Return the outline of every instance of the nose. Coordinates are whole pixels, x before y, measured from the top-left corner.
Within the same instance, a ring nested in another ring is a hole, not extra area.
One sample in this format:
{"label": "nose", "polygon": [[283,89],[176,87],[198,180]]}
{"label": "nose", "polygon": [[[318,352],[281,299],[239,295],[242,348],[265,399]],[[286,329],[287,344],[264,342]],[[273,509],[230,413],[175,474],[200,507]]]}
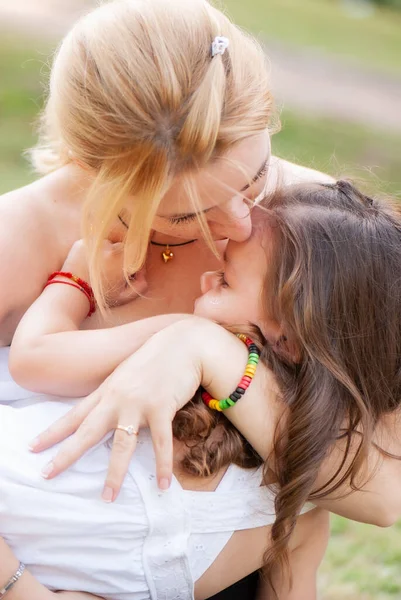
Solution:
{"label": "nose", "polygon": [[209,225],[214,237],[222,237],[230,239],[237,242],[241,242],[245,241],[250,237],[252,228],[249,206],[242,197],[238,196],[233,198],[214,212],[213,216],[210,220]]}
{"label": "nose", "polygon": [[204,294],[213,289],[217,279],[215,271],[209,271],[202,274],[200,283],[201,285],[201,290],[202,294]]}

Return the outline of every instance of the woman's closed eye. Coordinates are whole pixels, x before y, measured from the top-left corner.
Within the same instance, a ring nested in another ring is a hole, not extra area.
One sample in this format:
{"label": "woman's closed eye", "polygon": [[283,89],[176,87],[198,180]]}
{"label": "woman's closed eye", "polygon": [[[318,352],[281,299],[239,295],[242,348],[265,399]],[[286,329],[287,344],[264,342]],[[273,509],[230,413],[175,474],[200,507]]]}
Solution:
{"label": "woman's closed eye", "polygon": [[170,224],[175,225],[192,223],[194,221],[198,218],[198,215],[194,214],[190,214],[181,216],[173,217],[169,217],[168,220]]}

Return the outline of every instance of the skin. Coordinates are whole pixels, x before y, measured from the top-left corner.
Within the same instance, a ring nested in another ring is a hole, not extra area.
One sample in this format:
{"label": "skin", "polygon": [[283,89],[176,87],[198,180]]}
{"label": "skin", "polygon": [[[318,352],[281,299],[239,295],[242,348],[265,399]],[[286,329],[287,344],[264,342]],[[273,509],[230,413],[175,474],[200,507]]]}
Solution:
{"label": "skin", "polygon": [[246,243],[239,243],[229,241],[224,254],[224,262],[220,271],[208,272],[204,273],[201,278],[201,286],[202,296],[195,301],[194,314],[217,322],[224,326],[240,325],[257,325],[270,342],[274,343],[284,334],[279,324],[272,318],[266,315],[266,309],[262,304],[260,291],[266,277],[266,272],[269,268],[271,249],[274,238],[266,236],[263,247],[258,235],[253,235]]}
{"label": "skin", "polygon": [[[11,364],[15,355],[24,357],[16,369],[24,378],[30,370],[31,383],[39,382],[38,389],[45,385],[40,381],[45,368],[45,382],[52,378],[51,371],[55,371],[54,386],[59,385],[61,370],[73,375],[75,385],[89,382],[88,373],[95,369],[111,370],[102,358],[121,361],[143,343],[139,338],[138,326],[145,330],[147,325],[142,322],[132,323],[106,331],[106,336],[100,331],[79,331],[79,324],[88,310],[86,296],[67,286],[49,286],[24,317],[15,336],[12,348]],[[260,287],[266,271],[266,256],[256,235],[244,243],[229,242],[225,254],[225,274],[231,286],[220,282],[214,273],[206,274],[203,279],[204,294],[197,302],[200,306],[203,300],[203,316],[238,321],[245,314],[249,322],[259,321],[262,317],[258,295],[253,292]],[[316,572],[324,553],[329,535],[328,518],[326,512],[316,509],[300,517],[289,546],[291,567],[294,579],[293,588],[289,588],[287,574],[276,568],[272,573],[274,584],[281,600],[311,600],[316,597]],[[213,595],[263,565],[263,555],[270,538],[271,526],[235,532],[221,554],[195,585],[195,596],[197,600],[202,600]],[[226,469],[222,469],[212,477],[200,478],[191,476],[182,469],[181,462],[184,446],[175,440],[173,471],[176,478],[184,489],[213,492],[224,475]],[[68,258],[63,270],[70,269],[84,277],[85,259],[84,245],[77,244]],[[259,597],[264,598],[271,591],[269,582],[263,582]],[[216,305],[214,300],[219,293],[221,297],[221,313],[212,312]],[[121,457],[116,453],[117,461],[121,468]],[[105,501],[116,499],[103,495]],[[60,394],[60,388],[54,387],[53,391]],[[43,475],[48,478],[51,473],[46,471]],[[105,263],[111,258],[105,255]],[[149,320],[153,324],[157,317]],[[244,292],[245,287],[250,298]]]}
{"label": "skin", "polygon": [[[80,237],[80,221],[81,209],[91,182],[91,173],[73,163],[31,184],[0,197],[0,250],[10,258],[0,264],[0,276],[8,284],[0,289],[0,346],[9,345],[22,315],[40,294],[49,274],[61,267],[71,247]],[[148,299],[139,298],[123,307],[116,309],[107,323],[97,318],[85,326],[95,329],[103,325],[108,327],[153,315],[172,312],[191,312],[195,298],[199,295],[199,276],[205,271],[216,268],[218,262],[201,240],[175,253],[176,257],[166,270],[160,259],[160,251],[155,246],[150,247],[147,261]],[[205,170],[196,177],[203,210],[208,210],[207,216],[211,231],[217,240],[227,237],[241,242],[250,235],[250,221],[246,199],[239,192],[255,175],[269,153],[269,141],[266,133],[245,141],[235,149],[229,159],[241,161],[249,176],[240,181],[235,180],[238,174],[227,163]],[[172,215],[192,213],[193,209],[177,180],[162,204],[154,225],[154,241],[161,243],[173,243],[198,237],[200,232],[195,223],[170,221]],[[245,192],[248,199],[256,198],[265,187],[273,187],[278,179],[287,183],[315,177],[325,180],[325,176],[276,159],[271,161],[268,173],[264,175]],[[18,600],[26,597],[23,585],[30,574],[26,573],[10,595],[11,600]],[[113,242],[122,241],[126,232],[121,224],[117,221],[110,237]],[[47,598],[50,593],[42,587],[38,592],[38,599]],[[8,576],[12,569],[9,564],[3,561]],[[129,219],[129,204],[122,215]],[[33,582],[29,582],[31,596]],[[218,245],[223,249],[224,241]]]}
{"label": "skin", "polygon": [[[0,250],[11,258],[0,265],[0,277],[7,285],[0,288],[0,345],[8,345],[23,314],[41,292],[49,274],[60,269],[73,243],[80,238],[80,213],[93,174],[73,163],[27,186],[0,197]],[[201,273],[218,268],[218,262],[201,238],[197,222],[172,223],[168,220],[173,214],[193,214],[191,202],[183,193],[182,182],[176,180],[163,202],[154,224],[153,240],[162,243],[174,243],[199,238],[197,242],[175,251],[175,258],[166,266],[161,259],[161,248],[150,246],[146,264],[148,285],[147,295],[113,311],[106,323],[95,316],[85,326],[95,328],[123,323],[159,314],[177,312],[192,312],[194,299],[199,296],[199,281]],[[230,155],[229,159],[240,161],[249,176],[233,171],[233,167],[224,161],[200,172],[196,177],[202,208],[208,210],[207,218],[215,238],[227,237],[240,242],[248,237],[251,229],[248,202],[239,195],[241,190],[256,174],[267,157],[269,149],[267,132],[240,142]],[[268,171],[244,193],[248,199],[256,198],[266,187],[274,187],[278,179],[284,183],[316,178],[328,180],[327,176],[272,158]],[[125,227],[118,221],[111,233],[112,242],[122,241],[125,234]],[[122,217],[129,221],[129,201]],[[219,242],[219,250],[223,249],[224,242]],[[22,273],[24,284],[20,285]],[[10,257],[10,247],[14,251]]]}
{"label": "skin", "polygon": [[[105,403],[96,391],[51,428],[38,442],[37,451],[49,446],[77,430],[51,463],[55,471],[44,474],[53,477],[66,468],[94,443],[94,437],[116,427],[117,423],[132,423],[135,428],[148,425],[152,433],[157,457],[165,462],[172,434],[165,427],[201,383],[217,397],[225,397],[234,387],[243,369],[245,348],[240,344],[239,364],[236,355],[237,340],[209,321],[202,321],[199,326],[186,329],[187,319],[175,324],[170,336],[168,327],[151,338],[135,355],[136,368],[131,366],[130,391],[134,392],[128,404],[122,395],[119,411],[109,400],[106,386]],[[88,356],[98,365],[106,347],[108,362],[115,352],[119,352],[117,363],[130,355],[138,335],[134,328],[146,324],[134,323],[111,329],[105,338],[93,339],[90,332],[79,331],[79,322],[87,312],[87,300],[83,295],[63,286],[52,286],[43,293],[35,306],[29,310],[17,333],[17,351],[26,353],[25,363],[19,366],[23,375],[33,364],[32,376],[38,378],[40,374],[40,364],[54,365],[56,375],[71,353],[69,344],[76,348],[75,355],[76,365],[69,363],[68,371],[74,373],[74,380],[87,379],[88,361],[83,372],[78,369],[83,360],[79,353]],[[279,325],[263,313],[258,292],[269,271],[275,238],[266,236],[263,245],[256,232],[246,243],[229,242],[226,248],[223,273],[204,273],[201,285],[203,294],[195,303],[195,315],[231,325],[253,323],[258,325],[273,342],[282,334]],[[288,578],[279,570],[273,574],[275,586],[280,590],[280,599],[309,600],[316,596],[316,571],[327,541],[327,516],[320,509],[300,518],[290,545],[294,584],[293,590],[288,588]],[[262,558],[270,532],[270,526],[253,530],[236,532],[215,562],[195,585],[196,598],[202,600],[263,565]],[[264,430],[251,441],[265,459],[270,455],[272,433],[283,412],[283,407],[268,396],[270,390],[275,392],[274,383],[259,367],[254,380],[245,397],[226,414],[244,430],[244,423],[254,420],[253,431],[255,436],[257,422]],[[114,437],[111,469],[107,484],[112,494],[106,501],[115,499],[114,490],[118,487],[113,470],[123,479],[126,460],[135,449],[136,438],[117,431]],[[224,470],[209,479],[192,478],[180,468],[181,445],[174,442],[173,474],[186,490],[213,491],[223,476]],[[349,513],[354,508],[354,517],[363,520],[365,506],[377,497],[374,486],[364,485],[364,507],[349,496],[345,499],[330,498],[323,501],[330,508],[337,505],[338,512]],[[84,276],[84,256],[74,251],[65,264]],[[185,378],[175,392],[177,368]],[[260,597],[266,597],[271,589],[266,582]],[[333,463],[326,463],[322,475],[326,477]],[[96,409],[103,419],[102,428],[96,420]],[[178,358],[174,352],[176,339],[180,340]],[[39,348],[39,361],[36,365],[34,357]],[[94,346],[83,347],[84,339]],[[147,389],[144,394],[143,380]],[[76,327],[71,331],[72,321]]]}

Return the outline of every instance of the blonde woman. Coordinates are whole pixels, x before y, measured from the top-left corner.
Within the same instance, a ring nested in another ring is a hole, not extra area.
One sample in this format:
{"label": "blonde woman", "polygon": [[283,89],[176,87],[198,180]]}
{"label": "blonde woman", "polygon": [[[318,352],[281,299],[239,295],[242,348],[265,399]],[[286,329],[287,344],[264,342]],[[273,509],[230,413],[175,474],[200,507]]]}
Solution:
{"label": "blonde woman", "polygon": [[[2,197],[0,205],[0,240],[2,255],[9,258],[1,264],[0,315],[0,343],[7,347],[25,310],[39,296],[50,273],[59,269],[74,242],[84,234],[89,251],[90,276],[100,308],[107,304],[103,283],[102,263],[105,239],[123,243],[123,269],[128,286],[115,299],[122,305],[105,312],[101,310],[84,325],[88,328],[108,327],[162,313],[192,312],[194,299],[199,295],[199,274],[216,267],[216,254],[224,249],[225,239],[246,240],[251,230],[249,207],[268,185],[274,186],[279,174],[283,182],[312,177],[312,173],[270,157],[269,129],[272,120],[273,108],[265,57],[259,46],[204,0],[122,0],[105,4],[77,23],[62,43],[53,66],[49,97],[43,116],[40,143],[32,154],[35,167],[44,176],[33,184]],[[391,495],[386,493],[382,479],[393,477],[392,467],[386,463],[371,484],[380,494],[365,505],[364,519],[381,523],[391,521],[398,508],[397,480],[391,484]],[[107,401],[115,404],[132,382],[129,363],[107,383],[114,392]],[[357,493],[342,501],[336,511],[352,516]],[[121,482],[122,474],[111,474],[108,484],[116,491]],[[124,431],[115,440],[125,445]],[[7,363],[7,350],[2,351],[2,362]],[[121,259],[112,252],[109,261]],[[169,464],[164,472],[169,478]]]}

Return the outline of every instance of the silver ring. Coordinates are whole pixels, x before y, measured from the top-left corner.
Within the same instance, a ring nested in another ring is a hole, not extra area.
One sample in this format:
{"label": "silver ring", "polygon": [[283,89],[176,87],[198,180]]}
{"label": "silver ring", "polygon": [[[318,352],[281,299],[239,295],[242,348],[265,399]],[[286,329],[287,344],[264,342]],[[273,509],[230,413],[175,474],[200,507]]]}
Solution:
{"label": "silver ring", "polygon": [[133,425],[125,426],[119,425],[114,429],[119,430],[126,432],[129,436],[133,435],[138,436],[139,434],[140,433],[136,430],[135,430]]}

